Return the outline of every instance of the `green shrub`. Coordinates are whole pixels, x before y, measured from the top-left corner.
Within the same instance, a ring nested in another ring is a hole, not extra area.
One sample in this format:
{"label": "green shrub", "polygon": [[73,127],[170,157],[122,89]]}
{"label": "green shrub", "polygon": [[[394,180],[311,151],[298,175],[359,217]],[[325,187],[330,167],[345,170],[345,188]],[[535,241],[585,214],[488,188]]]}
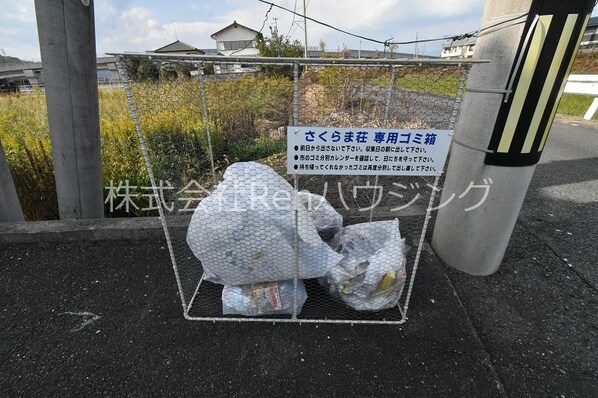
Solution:
{"label": "green shrub", "polygon": [[251,140],[236,143],[230,146],[230,153],[237,161],[251,161],[261,159],[271,155],[286,151],[286,140],[282,138],[278,139],[265,136]]}
{"label": "green shrub", "polygon": [[210,82],[206,87],[206,95],[210,112],[211,121],[222,134],[227,144],[231,144],[260,136],[265,132],[258,129],[258,121],[262,119],[272,121],[278,126],[288,125],[292,104],[292,82],[283,77],[243,77],[238,79],[230,79],[223,82]]}

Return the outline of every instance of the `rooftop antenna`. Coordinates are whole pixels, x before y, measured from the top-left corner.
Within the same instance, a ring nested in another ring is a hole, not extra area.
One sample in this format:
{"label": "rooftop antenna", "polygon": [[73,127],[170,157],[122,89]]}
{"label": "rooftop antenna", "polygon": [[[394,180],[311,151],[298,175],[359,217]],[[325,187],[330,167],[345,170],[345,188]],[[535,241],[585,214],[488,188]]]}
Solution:
{"label": "rooftop antenna", "polygon": [[178,42],[178,35],[176,30],[176,26],[174,21],[173,19],[172,23],[175,36],[175,38]]}

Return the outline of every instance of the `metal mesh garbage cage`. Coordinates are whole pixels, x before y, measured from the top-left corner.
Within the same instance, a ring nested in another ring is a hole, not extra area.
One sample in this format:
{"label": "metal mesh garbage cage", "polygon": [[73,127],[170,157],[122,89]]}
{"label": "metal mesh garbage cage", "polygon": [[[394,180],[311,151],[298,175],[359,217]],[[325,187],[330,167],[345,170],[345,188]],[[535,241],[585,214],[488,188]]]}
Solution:
{"label": "metal mesh garbage cage", "polygon": [[[224,321],[364,323],[404,324],[429,220],[436,205],[435,199],[470,63],[461,61],[432,60],[251,58],[191,55],[114,54],[132,118],[126,120],[131,136],[122,140],[138,139],[141,150],[137,165],[144,165],[135,182],[137,204],[131,209],[141,215],[160,215],[186,320]],[[133,189],[129,180],[110,186],[114,199]],[[436,146],[440,155],[431,153]]]}

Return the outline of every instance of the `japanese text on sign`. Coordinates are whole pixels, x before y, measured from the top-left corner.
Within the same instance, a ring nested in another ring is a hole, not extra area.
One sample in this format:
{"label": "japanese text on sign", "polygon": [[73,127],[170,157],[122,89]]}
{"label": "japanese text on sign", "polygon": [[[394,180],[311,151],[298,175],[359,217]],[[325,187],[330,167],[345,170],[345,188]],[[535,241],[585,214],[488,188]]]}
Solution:
{"label": "japanese text on sign", "polygon": [[452,130],[402,130],[367,128],[352,128],[289,126],[287,130],[287,174],[345,175],[436,175],[442,171],[447,156],[452,134]]}

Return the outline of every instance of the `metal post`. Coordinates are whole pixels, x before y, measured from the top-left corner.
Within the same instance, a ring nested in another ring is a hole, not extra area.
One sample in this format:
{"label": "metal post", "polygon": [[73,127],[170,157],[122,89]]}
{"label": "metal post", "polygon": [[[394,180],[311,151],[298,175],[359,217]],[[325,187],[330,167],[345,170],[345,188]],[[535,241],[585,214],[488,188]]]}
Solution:
{"label": "metal post", "polygon": [[[396,71],[394,65],[391,69],[391,79],[390,84],[387,95],[387,99],[385,109],[385,113],[383,123],[383,128],[388,128],[388,120],[393,91],[394,91],[394,86],[396,82]],[[371,204],[371,208],[369,218],[369,222],[372,222],[373,218],[374,207],[375,201],[375,193],[374,193]],[[379,180],[379,175],[375,175],[374,186],[377,187]],[[369,185],[369,179],[368,182]]]}
{"label": "metal post", "polygon": [[386,129],[387,125],[389,116],[390,107],[392,99],[392,95],[394,91],[394,87],[396,83],[396,70],[394,66],[391,69],[391,79],[389,89],[387,95],[387,99],[385,109],[384,122],[384,126]]}
{"label": "metal post", "polygon": [[490,59],[491,64],[475,64],[471,70],[459,120],[455,128],[455,138],[440,204],[447,203],[439,209],[431,245],[443,261],[455,268],[476,275],[488,275],[498,270],[514,227],[534,170],[539,159],[572,63],[593,5],[593,0],[579,0],[564,2],[557,0],[487,0],[480,30],[475,47],[474,59]]}
{"label": "metal post", "polygon": [[294,226],[294,275],[293,282],[294,286],[293,291],[293,306],[292,319],[297,319],[298,299],[298,291],[299,269],[299,219],[299,212],[300,200],[298,196],[299,188],[298,177],[296,173],[293,176],[294,197],[293,195],[294,202],[293,200]]}
{"label": "metal post", "polygon": [[206,136],[208,147],[208,154],[210,158],[210,163],[213,182],[214,186],[218,184],[216,176],[213,150],[211,139],[209,116],[206,96],[205,91],[205,87],[201,67],[198,66],[198,75],[203,114],[203,119]]}
{"label": "metal post", "polygon": [[52,147],[60,219],[83,218],[103,218],[103,191],[102,182],[96,57],[93,0],[57,0],[53,1],[35,0],[35,4],[46,96],[50,134]]}
{"label": "metal post", "polygon": [[17,194],[9,167],[2,144],[0,142],[0,222],[11,222],[24,221],[22,209]]}
{"label": "metal post", "polygon": [[299,99],[300,101],[299,92],[299,64],[294,62],[293,67],[293,102],[292,125],[297,126],[299,123]]}
{"label": "metal post", "polygon": [[[120,79],[125,91],[127,101],[139,143],[152,188],[156,203],[161,204],[160,194],[154,174],[148,149],[145,141],[141,124],[137,110],[132,89],[122,59],[119,59],[116,65],[119,72]],[[181,281],[180,275],[178,271],[177,262],[170,233],[167,224],[163,206],[157,206],[160,220],[165,235],[167,246],[169,251],[177,285],[183,309],[183,314],[187,319],[192,302],[188,306],[185,297]],[[203,274],[196,291],[191,299],[193,301],[203,279]]]}
{"label": "metal post", "polygon": [[304,25],[304,46],[305,44],[304,53],[304,57],[307,58],[308,58],[308,51],[307,32],[307,27],[306,8],[306,4],[305,0],[303,0],[303,5]]}

